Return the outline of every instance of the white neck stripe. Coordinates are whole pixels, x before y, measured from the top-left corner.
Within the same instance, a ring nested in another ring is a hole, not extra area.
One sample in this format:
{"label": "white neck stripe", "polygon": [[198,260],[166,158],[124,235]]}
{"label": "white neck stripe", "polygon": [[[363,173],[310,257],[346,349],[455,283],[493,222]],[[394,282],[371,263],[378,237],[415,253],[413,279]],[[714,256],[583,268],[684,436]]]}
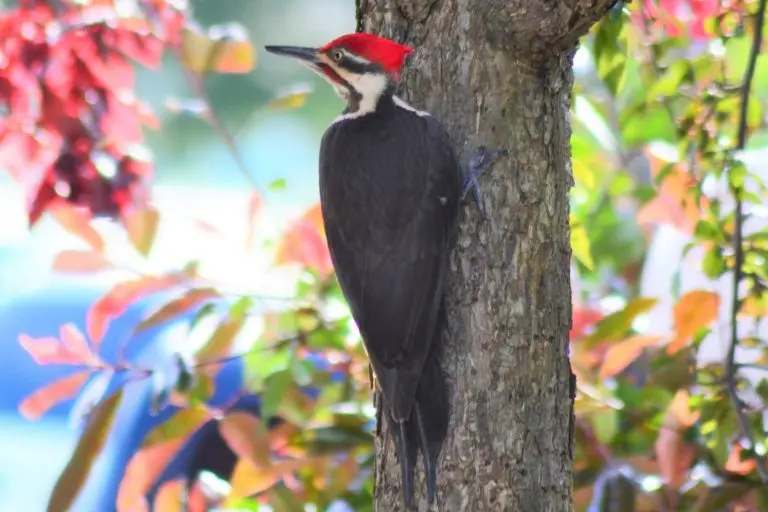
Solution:
{"label": "white neck stripe", "polygon": [[[398,107],[422,117],[431,115],[427,112],[416,109],[397,96],[392,95],[393,104]],[[334,119],[331,124],[334,124],[346,120],[358,118],[373,112],[376,104],[374,102],[374,108],[370,110],[363,110],[361,102],[361,108],[354,112],[343,114]]]}

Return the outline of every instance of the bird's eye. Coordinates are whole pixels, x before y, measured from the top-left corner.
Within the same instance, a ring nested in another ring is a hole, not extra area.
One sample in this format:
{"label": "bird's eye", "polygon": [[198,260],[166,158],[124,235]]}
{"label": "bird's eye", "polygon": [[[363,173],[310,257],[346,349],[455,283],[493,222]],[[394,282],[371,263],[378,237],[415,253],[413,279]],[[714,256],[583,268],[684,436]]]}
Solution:
{"label": "bird's eye", "polygon": [[343,56],[343,53],[339,50],[334,50],[332,53],[332,58],[333,60],[338,62],[342,60]]}

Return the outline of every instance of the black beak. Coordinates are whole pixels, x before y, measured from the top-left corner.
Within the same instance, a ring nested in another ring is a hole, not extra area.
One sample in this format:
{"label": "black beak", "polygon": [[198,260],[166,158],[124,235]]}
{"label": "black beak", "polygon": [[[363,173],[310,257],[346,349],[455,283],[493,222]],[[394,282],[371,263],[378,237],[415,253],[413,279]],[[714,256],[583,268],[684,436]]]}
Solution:
{"label": "black beak", "polygon": [[318,49],[313,48],[290,46],[265,46],[265,50],[276,55],[289,57],[297,59],[307,63],[314,64],[318,63]]}

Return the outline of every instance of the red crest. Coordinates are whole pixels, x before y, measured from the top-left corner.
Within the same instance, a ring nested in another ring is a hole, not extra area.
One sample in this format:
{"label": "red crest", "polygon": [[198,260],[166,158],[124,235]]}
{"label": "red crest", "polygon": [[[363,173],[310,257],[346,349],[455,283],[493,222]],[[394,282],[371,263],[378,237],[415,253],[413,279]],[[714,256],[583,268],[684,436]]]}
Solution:
{"label": "red crest", "polygon": [[413,52],[412,48],[389,39],[367,33],[354,33],[342,36],[333,40],[320,49],[324,52],[336,47],[341,47],[372,62],[379,64],[384,70],[398,76],[407,55]]}

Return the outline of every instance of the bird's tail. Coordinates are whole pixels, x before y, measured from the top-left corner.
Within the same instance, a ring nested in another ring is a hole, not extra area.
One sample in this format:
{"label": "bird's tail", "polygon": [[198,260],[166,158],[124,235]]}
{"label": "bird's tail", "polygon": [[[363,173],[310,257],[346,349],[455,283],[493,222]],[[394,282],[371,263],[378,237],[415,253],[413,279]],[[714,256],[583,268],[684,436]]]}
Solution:
{"label": "bird's tail", "polygon": [[436,472],[437,460],[447,433],[449,412],[446,383],[439,364],[439,339],[432,343],[432,349],[424,367],[412,409],[408,421],[396,422],[388,410],[385,400],[381,401],[388,424],[388,429],[392,433],[401,471],[403,499],[407,510],[411,505],[413,500],[413,477],[418,453],[421,453],[424,465],[428,502],[432,504],[436,494]]}

